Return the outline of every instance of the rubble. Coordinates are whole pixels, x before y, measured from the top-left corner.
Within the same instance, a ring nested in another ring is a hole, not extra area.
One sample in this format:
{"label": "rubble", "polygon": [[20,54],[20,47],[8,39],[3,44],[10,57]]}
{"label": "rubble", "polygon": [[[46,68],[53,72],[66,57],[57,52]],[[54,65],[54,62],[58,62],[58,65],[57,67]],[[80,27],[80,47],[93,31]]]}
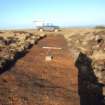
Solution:
{"label": "rubble", "polygon": [[7,61],[15,59],[16,54],[20,52],[24,52],[31,46],[36,43],[36,41],[45,36],[46,35],[36,35],[33,33],[26,32],[22,31],[13,31],[15,32],[8,31],[10,32],[6,31],[8,32],[1,32],[0,35],[0,68],[1,70]]}
{"label": "rubble", "polygon": [[[65,38],[67,39],[70,50],[74,56],[75,61],[77,59],[77,55],[75,54],[79,54],[81,52],[87,55],[92,61],[92,65],[93,71],[99,83],[103,83],[101,84],[105,85],[105,30],[101,30],[91,29],[89,30],[84,30],[75,32],[75,33],[74,35],[71,31],[71,35],[69,32],[68,36],[66,33]],[[102,90],[104,90],[103,93],[105,93],[105,89]]]}

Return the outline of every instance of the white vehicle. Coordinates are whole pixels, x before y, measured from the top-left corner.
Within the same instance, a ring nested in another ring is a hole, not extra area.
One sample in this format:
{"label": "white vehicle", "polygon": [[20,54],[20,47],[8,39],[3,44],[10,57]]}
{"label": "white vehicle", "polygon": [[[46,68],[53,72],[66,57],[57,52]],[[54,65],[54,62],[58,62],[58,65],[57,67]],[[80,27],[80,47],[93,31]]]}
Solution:
{"label": "white vehicle", "polygon": [[40,31],[55,31],[56,32],[60,30],[59,26],[49,25],[45,25],[43,26],[39,26],[37,29]]}

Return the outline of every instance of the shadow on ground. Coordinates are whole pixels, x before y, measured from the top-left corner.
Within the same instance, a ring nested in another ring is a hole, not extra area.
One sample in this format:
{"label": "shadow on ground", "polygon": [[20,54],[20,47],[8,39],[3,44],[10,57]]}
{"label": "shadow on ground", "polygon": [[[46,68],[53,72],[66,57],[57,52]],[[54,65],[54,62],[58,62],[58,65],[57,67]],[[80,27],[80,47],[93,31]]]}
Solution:
{"label": "shadow on ground", "polygon": [[19,52],[16,54],[14,59],[12,60],[7,60],[2,69],[0,69],[0,74],[1,74],[11,69],[15,64],[18,60],[26,55],[28,51],[24,51],[26,52]]}
{"label": "shadow on ground", "polygon": [[105,105],[104,101],[103,103],[104,98],[102,94],[102,90],[103,84],[101,84],[98,82],[96,77],[92,69],[92,65],[91,64],[92,60],[84,54],[82,53],[80,53],[75,63],[75,64],[78,69],[78,92],[80,96],[80,105]]}

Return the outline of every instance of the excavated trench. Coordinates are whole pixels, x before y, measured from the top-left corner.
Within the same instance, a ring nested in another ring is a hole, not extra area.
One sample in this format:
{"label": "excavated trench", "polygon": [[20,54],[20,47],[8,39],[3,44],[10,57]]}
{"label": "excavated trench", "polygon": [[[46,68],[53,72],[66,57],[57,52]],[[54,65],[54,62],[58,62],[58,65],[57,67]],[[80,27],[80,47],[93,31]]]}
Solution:
{"label": "excavated trench", "polygon": [[[14,65],[14,66],[9,67],[9,69],[6,68],[5,72],[2,72],[0,76],[0,104],[3,105],[105,105],[101,103],[103,98],[101,92],[102,92],[101,85],[102,84],[98,84],[97,80],[92,71],[91,64],[91,60],[85,55],[81,53],[75,63],[74,60],[73,62],[72,56],[69,51],[67,46],[67,42],[66,41],[62,35],[50,35],[45,38],[41,40],[35,45],[31,48],[29,52],[24,55],[26,56],[22,56],[20,60],[19,58]],[[92,84],[91,86],[89,85]]]}
{"label": "excavated trench", "polygon": [[[79,105],[78,86],[78,76],[77,71],[74,65],[72,57],[69,52],[67,48],[67,44],[66,41],[62,35],[58,35],[56,36],[49,36],[41,40],[35,45],[33,46],[27,54],[20,59],[17,60],[15,64],[8,69],[1,73],[0,78],[0,103],[3,105]],[[45,57],[49,57],[52,56],[52,59],[51,59],[47,61]]]}

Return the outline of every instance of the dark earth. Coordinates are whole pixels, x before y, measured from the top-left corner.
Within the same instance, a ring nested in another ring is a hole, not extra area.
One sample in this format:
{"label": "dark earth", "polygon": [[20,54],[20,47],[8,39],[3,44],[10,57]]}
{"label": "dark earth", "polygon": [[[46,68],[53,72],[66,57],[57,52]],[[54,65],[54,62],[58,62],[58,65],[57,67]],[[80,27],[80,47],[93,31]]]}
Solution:
{"label": "dark earth", "polygon": [[[41,40],[29,50],[29,52],[16,61],[14,65],[10,67],[0,74],[0,105],[80,105],[80,101],[78,93],[78,72],[75,66],[74,67],[74,62],[70,53],[68,49],[67,43],[63,36],[59,35],[55,36],[50,35],[45,38]],[[50,55],[53,57],[51,61],[47,61],[45,60],[46,56]],[[58,47],[63,49],[45,49],[42,47]]]}

